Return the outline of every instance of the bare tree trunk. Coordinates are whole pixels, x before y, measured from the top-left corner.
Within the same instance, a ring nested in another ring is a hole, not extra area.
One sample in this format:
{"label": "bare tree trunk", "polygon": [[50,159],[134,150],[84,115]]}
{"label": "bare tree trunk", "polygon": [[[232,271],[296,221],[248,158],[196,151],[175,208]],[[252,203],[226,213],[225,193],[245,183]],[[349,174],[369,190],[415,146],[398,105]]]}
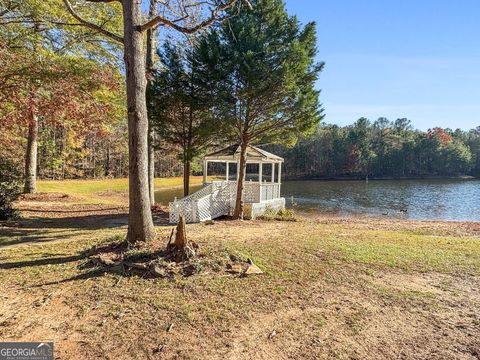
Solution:
{"label": "bare tree trunk", "polygon": [[184,196],[188,196],[189,194],[189,187],[190,183],[189,181],[191,169],[191,163],[189,160],[185,160],[187,161],[184,161],[183,182],[184,190],[183,189],[184,195]]}
{"label": "bare tree trunk", "polygon": [[244,213],[244,198],[243,194],[245,177],[246,171],[246,150],[248,145],[247,141],[243,140],[241,144],[240,160],[239,169],[238,168],[239,173],[237,185],[237,190],[235,208],[233,218],[236,219],[243,219]]}
{"label": "bare tree trunk", "polygon": [[30,115],[28,133],[27,146],[25,160],[25,176],[24,193],[36,193],[37,162],[38,133],[38,117],[32,108]]}
{"label": "bare tree trunk", "polygon": [[150,203],[148,173],[148,121],[145,95],[146,91],[145,62],[143,47],[143,35],[139,28],[142,19],[141,12],[141,2],[137,0],[123,0],[124,37],[124,55],[126,74],[126,80],[128,115],[129,161],[129,216],[127,240],[131,243],[142,241],[148,241],[154,239],[154,231]]}
{"label": "bare tree trunk", "polygon": [[105,166],[104,171],[104,175],[105,177],[109,177],[110,176],[111,168],[111,160],[110,147],[110,143],[108,143],[106,153]]}
{"label": "bare tree trunk", "polygon": [[[155,155],[153,146],[154,140],[154,131],[150,120],[149,118],[148,141],[148,168],[149,190],[150,204],[151,206],[155,205],[154,177],[155,177]],[[146,54],[146,70],[148,75],[147,82],[147,89],[149,89],[151,85],[151,78],[154,65],[154,54],[156,46],[155,47],[156,41],[155,42],[156,31],[153,29],[147,29]],[[156,15],[156,0],[150,0],[149,17],[152,18]],[[150,103],[149,95],[150,97],[150,91],[147,92],[147,99]]]}
{"label": "bare tree trunk", "polygon": [[154,182],[155,176],[155,154],[153,146],[153,141],[154,137],[153,130],[151,124],[149,124],[148,135],[148,169],[149,191],[149,197],[151,206],[155,205],[155,186]]}

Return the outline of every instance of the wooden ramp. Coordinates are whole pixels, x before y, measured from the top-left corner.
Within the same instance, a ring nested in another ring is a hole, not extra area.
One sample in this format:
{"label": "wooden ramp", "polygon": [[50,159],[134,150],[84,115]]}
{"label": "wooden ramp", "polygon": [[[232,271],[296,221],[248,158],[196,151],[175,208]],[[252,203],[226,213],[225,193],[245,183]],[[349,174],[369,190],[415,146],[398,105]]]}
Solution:
{"label": "wooden ramp", "polygon": [[235,203],[236,186],[236,182],[228,182],[215,182],[210,184],[198,191],[184,198],[170,202],[169,206],[170,210],[169,218],[171,223],[178,223],[180,214],[185,217],[185,221],[190,223],[195,222],[200,222],[217,218],[224,215],[228,215],[230,211],[232,202]]}

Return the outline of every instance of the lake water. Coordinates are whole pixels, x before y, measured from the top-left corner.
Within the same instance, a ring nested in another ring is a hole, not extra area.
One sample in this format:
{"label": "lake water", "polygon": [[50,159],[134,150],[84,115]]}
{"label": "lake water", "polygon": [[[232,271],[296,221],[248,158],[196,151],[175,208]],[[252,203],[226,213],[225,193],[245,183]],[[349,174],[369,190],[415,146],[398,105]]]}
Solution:
{"label": "lake water", "polygon": [[[282,195],[286,198],[287,206],[301,212],[316,212],[341,215],[361,215],[423,220],[439,220],[480,221],[480,180],[371,180],[367,182],[363,181],[285,181],[282,185]],[[183,189],[167,189],[156,192],[156,201],[166,205],[176,197],[182,198]],[[192,186],[191,192],[198,190],[201,186]]]}
{"label": "lake water", "polygon": [[282,195],[287,198],[287,206],[303,211],[334,213],[342,215],[369,215],[385,217],[424,220],[439,220],[480,221],[480,180],[371,180],[367,181],[287,181],[282,184]]}
{"label": "lake water", "polygon": [[[167,205],[175,199],[175,197],[179,199],[183,198],[183,186],[182,188],[178,187],[178,188],[165,189],[156,191],[155,194],[155,202],[163,205]],[[190,193],[192,193],[202,188],[202,185],[192,185],[194,186],[190,186]]]}

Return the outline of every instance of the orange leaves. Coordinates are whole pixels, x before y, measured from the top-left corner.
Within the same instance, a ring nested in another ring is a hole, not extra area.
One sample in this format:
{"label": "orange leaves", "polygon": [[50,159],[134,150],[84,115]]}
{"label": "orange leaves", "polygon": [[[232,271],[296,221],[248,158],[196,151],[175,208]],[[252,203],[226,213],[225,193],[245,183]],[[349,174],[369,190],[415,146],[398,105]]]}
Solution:
{"label": "orange leaves", "polygon": [[452,136],[446,132],[445,131],[444,129],[439,127],[434,127],[436,128],[430,129],[427,132],[427,138],[432,139],[438,139],[441,144],[445,145],[449,143],[453,140]]}

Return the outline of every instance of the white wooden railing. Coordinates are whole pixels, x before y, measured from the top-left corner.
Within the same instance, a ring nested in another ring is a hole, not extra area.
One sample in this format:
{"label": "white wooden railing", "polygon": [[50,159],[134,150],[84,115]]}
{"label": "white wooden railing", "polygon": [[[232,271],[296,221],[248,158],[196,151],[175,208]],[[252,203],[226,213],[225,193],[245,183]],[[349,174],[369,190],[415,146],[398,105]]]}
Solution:
{"label": "white wooden railing", "polygon": [[[185,217],[186,222],[199,222],[217,218],[223,215],[227,215],[234,208],[236,199],[237,181],[217,181],[209,184],[200,190],[182,199],[169,203],[170,212],[169,217],[171,223],[178,223],[180,214]],[[280,183],[273,183],[245,182],[244,187],[244,201],[247,203],[259,203],[280,198]]]}

